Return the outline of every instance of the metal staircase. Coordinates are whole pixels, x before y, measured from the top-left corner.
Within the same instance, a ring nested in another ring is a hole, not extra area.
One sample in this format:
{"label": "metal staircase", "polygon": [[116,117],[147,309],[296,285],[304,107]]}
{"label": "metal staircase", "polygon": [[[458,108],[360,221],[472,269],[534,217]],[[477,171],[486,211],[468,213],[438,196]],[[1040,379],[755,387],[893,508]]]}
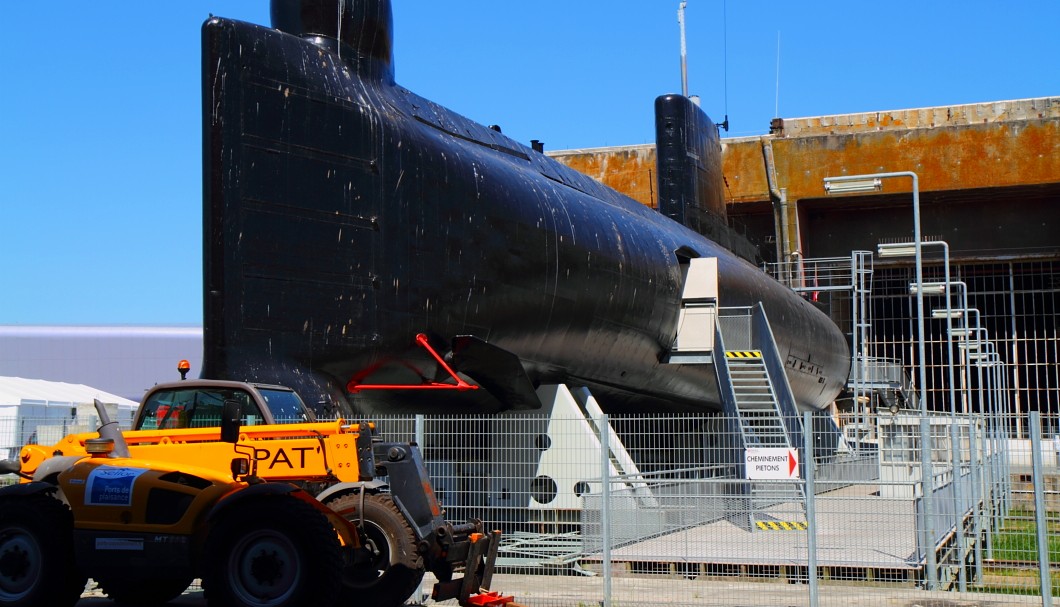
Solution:
{"label": "metal staircase", "polygon": [[[692,259],[687,269],[677,338],[668,359],[669,364],[713,364],[717,377],[719,391],[728,423],[738,438],[732,451],[739,469],[745,468],[744,461],[756,449],[771,449],[766,455],[772,457],[779,452],[797,454],[802,441],[802,422],[785,371],[785,363],[778,350],[763,307],[721,308],[717,306],[716,260]],[[742,483],[747,499],[747,526],[749,530],[764,529],[759,523],[782,520],[765,513],[765,509],[784,504],[779,510],[797,510],[800,518],[804,516],[804,500],[801,480],[774,479]]]}
{"label": "metal staircase", "polygon": [[[732,389],[733,410],[739,423],[740,432],[745,449],[771,449],[796,450],[788,424],[796,424],[801,432],[801,425],[796,417],[786,416],[775,386],[770,376],[762,350],[741,350],[725,352],[726,366]],[[770,520],[775,517],[761,514],[774,505],[795,503],[801,517],[804,500],[803,484],[797,480],[757,480],[750,482],[750,502],[748,510],[749,527],[754,530],[759,519]],[[780,384],[791,393],[785,378]]]}
{"label": "metal staircase", "polygon": [[777,400],[760,351],[731,351],[725,352],[742,436],[747,447],[790,447],[787,434],[777,408]]}

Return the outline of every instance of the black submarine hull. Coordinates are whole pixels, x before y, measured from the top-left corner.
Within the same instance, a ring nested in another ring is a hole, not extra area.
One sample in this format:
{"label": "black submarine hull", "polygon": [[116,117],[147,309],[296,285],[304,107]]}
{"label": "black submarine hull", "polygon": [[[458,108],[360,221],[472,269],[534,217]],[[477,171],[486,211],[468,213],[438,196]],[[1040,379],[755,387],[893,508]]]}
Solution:
{"label": "black submarine hull", "polygon": [[[830,403],[841,389],[849,369],[848,345],[833,322],[809,303],[712,240],[500,134],[410,92],[393,82],[389,2],[354,2],[345,31],[326,36],[328,9],[318,17],[296,9],[300,2],[276,2],[273,22],[297,34],[215,17],[203,25],[204,203],[204,377],[281,382],[297,388],[318,411],[360,414],[399,412],[446,413],[536,407],[526,387],[555,382],[588,386],[609,412],[720,411],[717,381],[710,366],[665,364],[676,333],[683,277],[681,260],[697,256],[718,258],[720,306],[764,304],[782,357],[811,364],[789,368],[788,378],[800,407],[818,409]],[[445,378],[439,366],[414,340],[421,333],[453,362],[457,371],[486,388],[470,392],[439,390],[349,390],[350,383],[416,385]],[[481,348],[459,351],[460,336],[473,336]]]}

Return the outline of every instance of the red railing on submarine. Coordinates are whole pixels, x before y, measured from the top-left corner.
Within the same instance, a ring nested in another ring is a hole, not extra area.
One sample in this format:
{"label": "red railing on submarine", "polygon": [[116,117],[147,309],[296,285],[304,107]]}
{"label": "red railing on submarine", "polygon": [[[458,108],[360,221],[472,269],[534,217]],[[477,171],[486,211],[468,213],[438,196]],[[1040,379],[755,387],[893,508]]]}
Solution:
{"label": "red railing on submarine", "polygon": [[416,335],[415,341],[428,352],[456,383],[450,383],[425,380],[422,384],[368,384],[360,383],[361,375],[353,377],[347,384],[347,390],[352,393],[362,390],[455,390],[460,391],[477,390],[479,386],[470,384],[459,377],[430,344],[426,335],[421,333]]}

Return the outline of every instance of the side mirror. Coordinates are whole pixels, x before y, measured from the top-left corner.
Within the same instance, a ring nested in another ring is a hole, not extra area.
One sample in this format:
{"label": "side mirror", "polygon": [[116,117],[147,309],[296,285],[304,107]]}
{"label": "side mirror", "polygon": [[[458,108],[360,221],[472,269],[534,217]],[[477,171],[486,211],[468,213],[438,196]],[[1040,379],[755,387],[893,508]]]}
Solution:
{"label": "side mirror", "polygon": [[240,457],[236,457],[231,460],[230,465],[230,469],[233,479],[239,479],[248,475],[251,473],[250,458]]}
{"label": "side mirror", "polygon": [[221,424],[221,431],[220,438],[222,442],[237,443],[239,438],[240,430],[241,411],[242,407],[238,400],[230,399],[226,399],[223,404]]}

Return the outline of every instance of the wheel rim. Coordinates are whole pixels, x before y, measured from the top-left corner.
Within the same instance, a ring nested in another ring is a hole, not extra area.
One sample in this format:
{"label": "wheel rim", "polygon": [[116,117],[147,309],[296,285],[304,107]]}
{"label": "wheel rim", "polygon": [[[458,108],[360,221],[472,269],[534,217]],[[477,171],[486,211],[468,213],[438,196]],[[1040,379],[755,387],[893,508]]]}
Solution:
{"label": "wheel rim", "polygon": [[33,588],[41,574],[41,557],[40,548],[34,537],[21,528],[15,527],[0,530],[0,597],[7,601],[14,601],[27,595]]}
{"label": "wheel rim", "polygon": [[391,554],[392,548],[387,536],[382,527],[371,521],[365,521],[364,527],[365,543],[365,548],[373,555],[371,559],[373,572],[367,569],[359,569],[354,571],[354,579],[362,583],[376,580],[383,576],[394,560]]}
{"label": "wheel rim", "polygon": [[266,530],[262,530],[241,539],[233,549],[228,572],[233,592],[246,604],[265,606],[282,603],[296,593],[298,583],[302,576],[300,555],[297,548],[286,536]]}

